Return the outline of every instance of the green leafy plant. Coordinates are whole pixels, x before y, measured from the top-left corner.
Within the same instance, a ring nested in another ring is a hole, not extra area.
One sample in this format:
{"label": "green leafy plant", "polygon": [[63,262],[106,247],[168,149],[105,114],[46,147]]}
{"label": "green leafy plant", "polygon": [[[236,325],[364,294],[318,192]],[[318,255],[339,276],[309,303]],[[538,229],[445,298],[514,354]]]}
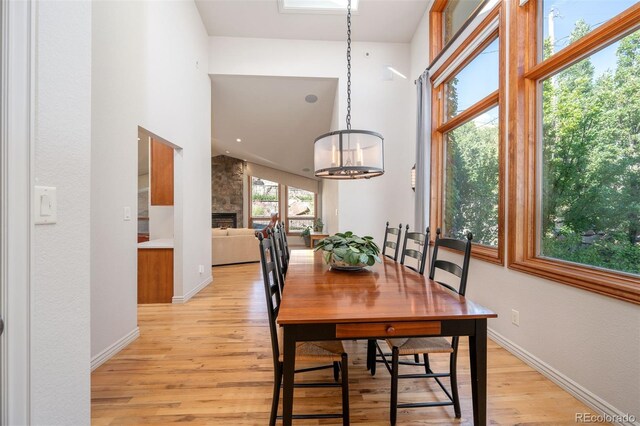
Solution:
{"label": "green leafy plant", "polygon": [[314,251],[323,250],[324,259],[328,264],[333,261],[341,261],[354,266],[364,264],[370,266],[377,262],[381,262],[379,255],[380,249],[370,236],[361,237],[354,234],[350,231],[343,233],[338,233],[321,240],[316,245]]}
{"label": "green leafy plant", "polygon": [[324,228],[324,224],[321,218],[317,218],[314,222],[314,231],[317,232],[322,232],[323,228]]}
{"label": "green leafy plant", "polygon": [[309,236],[311,232],[312,227],[310,226],[305,226],[301,233],[301,236]]}

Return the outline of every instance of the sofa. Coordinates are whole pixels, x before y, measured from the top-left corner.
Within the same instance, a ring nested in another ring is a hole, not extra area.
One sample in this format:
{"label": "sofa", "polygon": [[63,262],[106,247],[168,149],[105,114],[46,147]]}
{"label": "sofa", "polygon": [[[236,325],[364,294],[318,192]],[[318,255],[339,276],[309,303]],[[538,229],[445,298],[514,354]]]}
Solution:
{"label": "sofa", "polygon": [[229,228],[225,229],[217,228],[212,228],[212,266],[252,262],[259,262],[260,258],[258,241],[255,235],[255,230],[246,228]]}

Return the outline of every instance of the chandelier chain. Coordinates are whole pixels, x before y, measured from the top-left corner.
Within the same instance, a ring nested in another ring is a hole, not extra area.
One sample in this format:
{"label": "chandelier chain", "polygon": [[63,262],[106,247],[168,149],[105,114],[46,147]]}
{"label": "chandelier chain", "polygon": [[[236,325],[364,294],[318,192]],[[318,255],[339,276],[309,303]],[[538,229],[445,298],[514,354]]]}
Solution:
{"label": "chandelier chain", "polygon": [[348,0],[347,11],[347,109],[346,122],[347,130],[351,130],[351,0]]}

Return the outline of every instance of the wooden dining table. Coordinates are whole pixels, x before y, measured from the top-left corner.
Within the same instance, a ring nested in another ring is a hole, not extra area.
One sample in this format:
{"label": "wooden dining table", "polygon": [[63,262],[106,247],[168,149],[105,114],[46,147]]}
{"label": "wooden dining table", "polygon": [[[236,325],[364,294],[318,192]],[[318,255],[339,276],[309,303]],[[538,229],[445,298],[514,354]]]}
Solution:
{"label": "wooden dining table", "polygon": [[469,336],[469,347],[474,425],[486,425],[487,319],[498,317],[495,313],[471,301],[390,259],[384,258],[383,262],[359,271],[334,270],[324,263],[322,253],[309,250],[293,250],[291,256],[277,321],[284,331],[283,402],[283,422],[285,426],[292,424],[296,342],[303,341],[438,336]]}

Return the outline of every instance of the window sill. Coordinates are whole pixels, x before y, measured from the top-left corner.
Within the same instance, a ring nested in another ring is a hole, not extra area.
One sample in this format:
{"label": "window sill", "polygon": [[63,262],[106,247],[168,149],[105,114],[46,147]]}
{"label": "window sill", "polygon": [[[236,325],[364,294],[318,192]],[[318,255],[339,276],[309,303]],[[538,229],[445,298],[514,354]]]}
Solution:
{"label": "window sill", "polygon": [[568,285],[636,304],[640,304],[640,279],[631,275],[613,272],[554,260],[535,257],[523,260],[510,262],[508,268],[530,274]]}
{"label": "window sill", "polygon": [[[497,248],[496,248],[474,244],[472,246],[471,257],[480,260],[484,261],[498,265],[504,265],[504,260],[501,251]],[[442,247],[439,249],[460,254],[459,252],[450,249],[446,247]],[[434,242],[432,241],[429,243],[433,246]]]}

